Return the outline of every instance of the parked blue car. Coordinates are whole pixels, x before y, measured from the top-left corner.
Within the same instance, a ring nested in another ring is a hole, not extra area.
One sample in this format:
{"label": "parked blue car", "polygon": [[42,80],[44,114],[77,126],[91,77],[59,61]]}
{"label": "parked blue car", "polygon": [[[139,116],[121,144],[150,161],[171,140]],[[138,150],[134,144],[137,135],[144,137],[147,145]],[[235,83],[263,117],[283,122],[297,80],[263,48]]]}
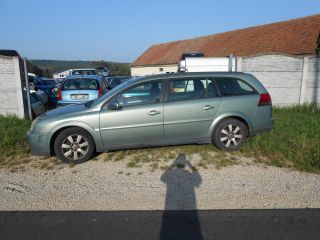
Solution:
{"label": "parked blue car", "polygon": [[71,75],[64,80],[59,89],[58,94],[58,100],[57,105],[62,106],[72,104],[79,104],[84,103],[88,101],[94,100],[103,95],[107,92],[105,81],[100,76],[94,75]]}
{"label": "parked blue car", "polygon": [[49,99],[49,106],[53,107],[56,106],[57,100],[57,98],[54,90],[56,86],[45,81],[44,81],[39,77],[28,76],[29,82],[32,87],[34,91],[40,90],[44,91],[47,95]]}

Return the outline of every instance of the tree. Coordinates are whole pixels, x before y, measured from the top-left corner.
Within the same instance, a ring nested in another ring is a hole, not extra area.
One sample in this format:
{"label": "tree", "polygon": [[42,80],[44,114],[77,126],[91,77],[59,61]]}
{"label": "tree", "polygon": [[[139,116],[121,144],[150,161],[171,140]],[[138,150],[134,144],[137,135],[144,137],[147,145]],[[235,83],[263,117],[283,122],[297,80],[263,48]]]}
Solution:
{"label": "tree", "polygon": [[37,66],[33,64],[28,60],[27,61],[27,67],[28,73],[33,73],[40,77],[43,76],[43,70]]}
{"label": "tree", "polygon": [[316,49],[315,49],[317,57],[318,56],[320,56],[320,31],[318,36]]}
{"label": "tree", "polygon": [[51,78],[52,76],[52,71],[50,69],[46,68],[43,70],[43,77],[46,77]]}

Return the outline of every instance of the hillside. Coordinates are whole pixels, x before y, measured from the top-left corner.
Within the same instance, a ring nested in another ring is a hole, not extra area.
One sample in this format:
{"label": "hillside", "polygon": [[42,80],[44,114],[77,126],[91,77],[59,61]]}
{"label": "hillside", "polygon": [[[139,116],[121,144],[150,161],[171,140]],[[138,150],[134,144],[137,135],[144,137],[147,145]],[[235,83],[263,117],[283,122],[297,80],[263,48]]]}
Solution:
{"label": "hillside", "polygon": [[110,74],[114,76],[119,75],[130,75],[129,63],[120,63],[105,61],[77,61],[55,60],[29,60],[28,68],[29,72],[33,72],[41,76],[52,77],[52,73],[65,70],[72,68],[95,68],[99,66],[107,66],[110,70]]}

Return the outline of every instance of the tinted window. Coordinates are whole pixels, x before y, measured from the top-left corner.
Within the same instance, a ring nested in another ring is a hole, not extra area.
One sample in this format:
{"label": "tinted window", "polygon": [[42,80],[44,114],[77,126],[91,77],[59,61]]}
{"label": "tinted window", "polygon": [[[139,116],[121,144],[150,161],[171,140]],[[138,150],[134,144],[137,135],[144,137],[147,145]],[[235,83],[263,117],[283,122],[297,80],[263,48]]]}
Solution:
{"label": "tinted window", "polygon": [[236,95],[253,94],[255,93],[255,91],[251,86],[244,82],[239,79],[233,78],[215,78],[218,87],[221,95],[224,96]]}
{"label": "tinted window", "polygon": [[185,100],[196,99],[212,97],[216,97],[218,96],[218,92],[214,81],[209,79],[194,79],[196,80],[190,79],[183,79],[179,80],[174,80],[170,81],[170,88],[169,92],[168,101],[180,101]]}
{"label": "tinted window", "polygon": [[127,90],[116,97],[116,99],[121,107],[140,105],[147,104],[156,103],[160,102],[161,91],[162,87],[162,83],[160,82],[151,82],[153,83],[149,83],[143,84],[138,86]]}
{"label": "tinted window", "polygon": [[79,78],[75,79],[68,79],[65,81],[64,82],[62,86],[62,90],[66,91],[71,90],[98,90],[100,86],[99,85],[98,81],[96,79],[84,78]]}

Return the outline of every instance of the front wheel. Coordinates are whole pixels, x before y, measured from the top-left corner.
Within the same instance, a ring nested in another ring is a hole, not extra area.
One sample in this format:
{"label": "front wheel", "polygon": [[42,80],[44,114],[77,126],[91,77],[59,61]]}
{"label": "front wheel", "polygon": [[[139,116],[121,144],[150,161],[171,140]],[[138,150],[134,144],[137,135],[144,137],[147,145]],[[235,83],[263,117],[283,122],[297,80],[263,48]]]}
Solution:
{"label": "front wheel", "polygon": [[245,140],[248,135],[248,129],[246,125],[242,122],[236,119],[230,118],[226,119],[219,123],[217,127],[216,127],[212,137],[212,140],[215,146],[220,149],[226,151],[234,151],[239,149]]}
{"label": "front wheel", "polygon": [[64,162],[68,163],[72,162],[77,163],[81,163],[89,160],[92,156],[95,150],[94,142],[90,134],[86,131],[80,128],[72,127],[73,128],[68,128],[59,133],[55,140],[54,147],[56,156]]}

